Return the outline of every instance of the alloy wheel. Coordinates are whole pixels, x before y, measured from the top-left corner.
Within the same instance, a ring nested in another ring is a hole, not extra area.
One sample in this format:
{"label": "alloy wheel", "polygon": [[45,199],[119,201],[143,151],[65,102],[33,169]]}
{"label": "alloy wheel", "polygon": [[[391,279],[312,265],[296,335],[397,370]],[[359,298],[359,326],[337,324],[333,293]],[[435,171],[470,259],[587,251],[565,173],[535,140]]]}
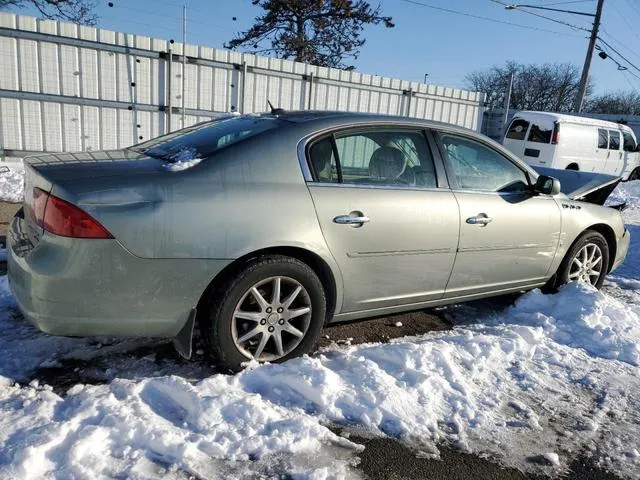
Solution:
{"label": "alloy wheel", "polygon": [[246,358],[261,361],[275,361],[285,356],[296,348],[304,338],[311,322],[312,310],[311,300],[309,294],[302,284],[293,278],[282,276],[263,279],[248,289],[237,304],[232,317],[232,336],[236,347]]}
{"label": "alloy wheel", "polygon": [[592,285],[596,285],[603,271],[603,255],[599,246],[594,243],[587,243],[579,250],[572,260],[568,277],[569,281],[578,281],[588,283]]}

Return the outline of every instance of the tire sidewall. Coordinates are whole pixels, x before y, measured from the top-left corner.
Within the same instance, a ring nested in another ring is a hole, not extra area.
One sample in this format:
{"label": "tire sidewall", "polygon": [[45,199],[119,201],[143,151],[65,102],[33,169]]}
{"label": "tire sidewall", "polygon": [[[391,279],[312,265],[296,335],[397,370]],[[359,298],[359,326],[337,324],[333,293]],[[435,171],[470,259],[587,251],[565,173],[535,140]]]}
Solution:
{"label": "tire sidewall", "polygon": [[215,362],[220,366],[235,371],[241,370],[242,364],[251,361],[239,351],[233,339],[232,332],[232,319],[236,306],[249,289],[257,283],[270,277],[280,276],[293,278],[305,288],[310,298],[312,311],[309,327],[304,337],[298,346],[286,355],[273,362],[278,363],[312,350],[319,337],[325,322],[326,306],[326,299],[322,284],[313,270],[305,264],[293,258],[278,256],[260,257],[250,263],[230,280],[227,284],[219,298],[215,299],[209,320],[210,324],[207,341],[210,346]]}
{"label": "tire sidewall", "polygon": [[606,276],[609,264],[609,247],[607,242],[603,235],[595,231],[590,230],[585,232],[576,240],[567,253],[558,273],[558,284],[563,285],[569,283],[569,275],[571,264],[577,254],[586,244],[591,243],[595,244],[600,248],[603,257],[602,262],[602,266],[603,270],[594,287],[600,289]]}

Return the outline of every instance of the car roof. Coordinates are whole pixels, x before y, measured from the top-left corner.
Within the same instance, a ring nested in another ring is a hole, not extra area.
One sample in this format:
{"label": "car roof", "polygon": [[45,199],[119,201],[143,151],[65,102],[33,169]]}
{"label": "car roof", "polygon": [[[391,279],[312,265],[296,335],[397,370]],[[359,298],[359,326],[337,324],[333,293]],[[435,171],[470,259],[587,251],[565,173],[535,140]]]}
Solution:
{"label": "car roof", "polygon": [[595,118],[550,112],[536,111],[525,111],[519,111],[515,113],[514,118],[518,117],[523,119],[539,117],[546,117],[564,123],[571,123],[583,125],[596,126],[606,128],[620,128],[628,131],[632,131],[632,129],[626,125],[619,123]]}
{"label": "car roof", "polygon": [[364,124],[368,123],[375,124],[400,124],[425,128],[435,128],[452,130],[479,135],[476,131],[449,123],[403,116],[389,115],[355,112],[305,110],[295,111],[277,110],[272,113],[270,112],[255,114],[251,114],[266,117],[274,117],[298,124],[312,124],[321,123],[325,127],[337,126],[342,126],[350,124]]}

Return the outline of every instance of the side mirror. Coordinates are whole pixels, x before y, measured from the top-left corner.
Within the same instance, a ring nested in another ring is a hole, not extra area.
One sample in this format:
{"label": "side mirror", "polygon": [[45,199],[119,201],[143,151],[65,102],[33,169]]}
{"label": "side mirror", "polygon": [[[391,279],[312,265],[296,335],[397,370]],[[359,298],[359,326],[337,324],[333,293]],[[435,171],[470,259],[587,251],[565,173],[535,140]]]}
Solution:
{"label": "side mirror", "polygon": [[551,195],[555,195],[561,192],[561,185],[559,180],[550,176],[540,175],[537,179],[535,184],[533,188],[534,192],[542,194]]}

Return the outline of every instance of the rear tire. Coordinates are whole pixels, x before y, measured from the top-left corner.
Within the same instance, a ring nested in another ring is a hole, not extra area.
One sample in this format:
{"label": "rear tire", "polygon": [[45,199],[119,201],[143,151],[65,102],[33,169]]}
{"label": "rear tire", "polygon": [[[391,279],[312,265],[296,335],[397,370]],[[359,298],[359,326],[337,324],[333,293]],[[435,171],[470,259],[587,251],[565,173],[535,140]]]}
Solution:
{"label": "rear tire", "polygon": [[311,351],[319,338],[325,321],[326,301],[324,289],[317,275],[308,265],[294,258],[278,255],[265,255],[252,260],[215,292],[209,316],[204,325],[204,337],[215,365],[234,372],[241,370],[244,363],[251,360],[275,362],[281,362]]}
{"label": "rear tire", "polygon": [[553,289],[572,281],[578,281],[589,283],[599,290],[603,283],[608,270],[609,262],[609,247],[607,242],[603,235],[598,232],[591,230],[587,230],[581,234],[568,251],[556,274]]}
{"label": "rear tire", "polygon": [[629,176],[627,180],[628,181],[634,181],[640,179],[640,167],[636,167]]}
{"label": "rear tire", "polygon": [[578,164],[572,163],[567,166],[566,169],[567,170],[579,171],[579,167]]}

